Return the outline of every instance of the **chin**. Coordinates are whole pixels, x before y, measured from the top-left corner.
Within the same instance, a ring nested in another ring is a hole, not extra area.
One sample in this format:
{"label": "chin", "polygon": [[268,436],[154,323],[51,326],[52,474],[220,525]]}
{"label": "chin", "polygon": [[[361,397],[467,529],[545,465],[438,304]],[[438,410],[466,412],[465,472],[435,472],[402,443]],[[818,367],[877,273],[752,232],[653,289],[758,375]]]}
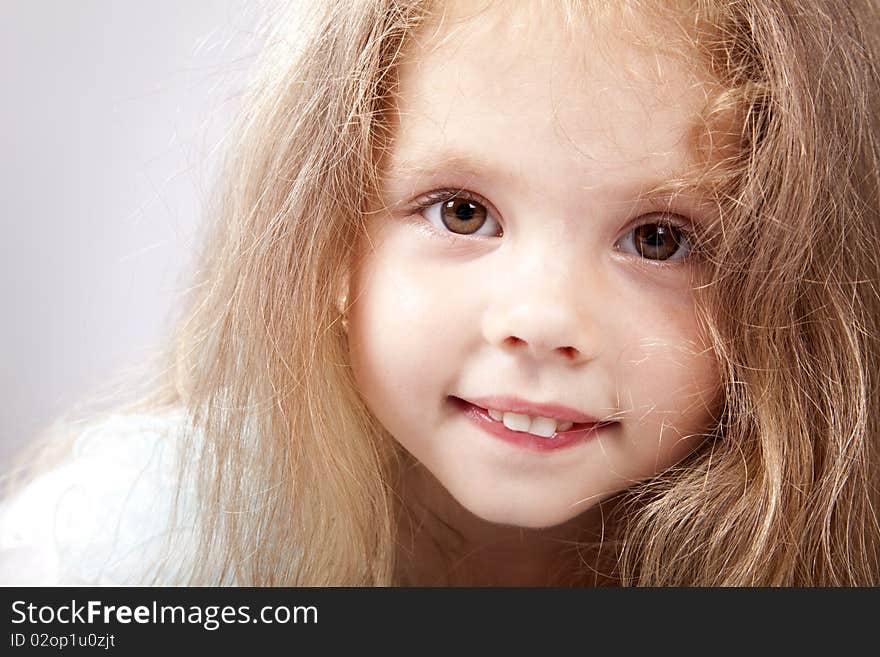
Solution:
{"label": "chin", "polygon": [[484,499],[475,504],[464,504],[463,499],[459,502],[474,515],[487,522],[499,525],[519,527],[525,529],[549,529],[566,523],[588,510],[592,505],[579,505],[577,509],[554,507],[546,507],[518,504],[512,505],[508,502],[501,502],[497,504],[487,504],[487,500]]}

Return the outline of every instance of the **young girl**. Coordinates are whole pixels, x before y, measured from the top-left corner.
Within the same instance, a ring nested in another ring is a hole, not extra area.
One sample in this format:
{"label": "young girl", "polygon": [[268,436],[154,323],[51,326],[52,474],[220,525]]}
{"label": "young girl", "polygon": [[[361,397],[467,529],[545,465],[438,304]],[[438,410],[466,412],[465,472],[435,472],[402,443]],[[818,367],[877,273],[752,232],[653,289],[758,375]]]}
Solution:
{"label": "young girl", "polygon": [[169,351],[164,385],[141,403],[76,431],[67,455],[9,498],[2,511],[4,568],[26,583],[152,583],[300,585],[877,585],[880,579],[877,507],[880,374],[880,7],[873,1],[544,2],[375,0],[355,3],[337,0],[281,17],[242,113],[186,313]]}

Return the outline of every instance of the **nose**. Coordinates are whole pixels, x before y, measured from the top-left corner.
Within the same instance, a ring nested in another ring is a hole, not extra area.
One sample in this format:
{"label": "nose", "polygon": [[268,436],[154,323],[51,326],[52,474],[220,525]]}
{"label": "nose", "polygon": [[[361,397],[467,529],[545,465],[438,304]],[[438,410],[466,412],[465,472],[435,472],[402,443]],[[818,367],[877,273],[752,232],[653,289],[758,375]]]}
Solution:
{"label": "nose", "polygon": [[570,364],[581,364],[596,358],[600,349],[600,332],[596,315],[599,295],[590,294],[590,300],[583,298],[585,286],[576,284],[570,271],[563,271],[551,266],[533,274],[520,277],[508,277],[502,289],[495,287],[492,300],[486,307],[482,324],[483,335],[487,342],[511,354],[528,355],[537,360],[550,360]]}

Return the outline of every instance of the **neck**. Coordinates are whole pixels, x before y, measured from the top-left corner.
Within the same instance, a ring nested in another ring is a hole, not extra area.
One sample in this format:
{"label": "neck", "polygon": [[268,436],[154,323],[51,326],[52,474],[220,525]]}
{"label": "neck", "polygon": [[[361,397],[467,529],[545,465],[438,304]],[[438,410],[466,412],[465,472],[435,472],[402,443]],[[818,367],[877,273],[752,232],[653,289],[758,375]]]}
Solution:
{"label": "neck", "polygon": [[397,555],[396,580],[400,585],[421,586],[592,586],[613,584],[611,578],[599,572],[608,569],[597,567],[596,537],[601,536],[602,514],[598,506],[559,526],[545,529],[527,529],[490,523],[475,516],[465,509],[420,465],[414,465],[406,473],[401,497],[407,503],[400,513]]}

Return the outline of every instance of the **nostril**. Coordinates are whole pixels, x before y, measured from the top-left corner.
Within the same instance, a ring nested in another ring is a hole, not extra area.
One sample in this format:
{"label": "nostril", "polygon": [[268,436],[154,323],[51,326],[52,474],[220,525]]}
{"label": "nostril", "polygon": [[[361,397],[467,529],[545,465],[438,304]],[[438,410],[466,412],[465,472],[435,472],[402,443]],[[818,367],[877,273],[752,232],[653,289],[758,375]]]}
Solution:
{"label": "nostril", "polygon": [[[554,351],[559,352],[561,355],[570,360],[575,360],[580,352],[576,347],[570,346],[563,347],[557,347]],[[510,347],[517,347],[528,343],[524,340],[515,336],[509,336],[503,340],[504,345]]]}

